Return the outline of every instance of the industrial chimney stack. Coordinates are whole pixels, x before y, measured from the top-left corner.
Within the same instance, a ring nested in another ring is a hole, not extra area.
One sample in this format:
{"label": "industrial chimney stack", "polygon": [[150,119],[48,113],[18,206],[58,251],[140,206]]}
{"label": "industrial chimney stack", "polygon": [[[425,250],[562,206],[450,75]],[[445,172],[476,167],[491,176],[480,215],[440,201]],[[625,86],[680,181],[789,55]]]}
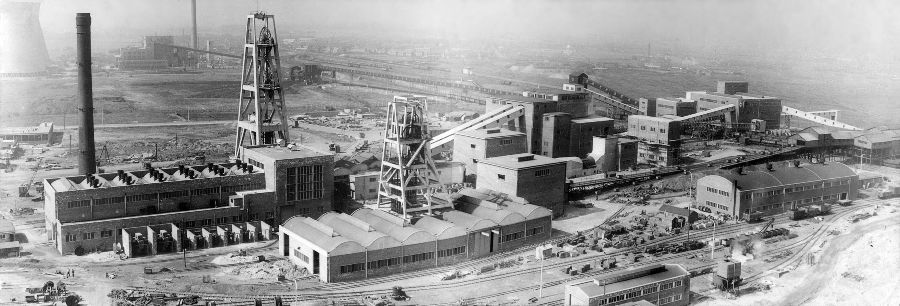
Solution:
{"label": "industrial chimney stack", "polygon": [[94,136],[93,109],[91,62],[91,18],[89,13],[76,13],[76,20],[77,53],[76,62],[78,69],[78,100],[79,104],[78,109],[81,115],[81,124],[79,128],[79,170],[80,174],[92,174],[96,172],[96,168]]}
{"label": "industrial chimney stack", "polygon": [[192,22],[191,43],[191,47],[194,49],[199,49],[199,42],[197,32],[197,21],[196,4],[196,0],[191,0],[191,14]]}

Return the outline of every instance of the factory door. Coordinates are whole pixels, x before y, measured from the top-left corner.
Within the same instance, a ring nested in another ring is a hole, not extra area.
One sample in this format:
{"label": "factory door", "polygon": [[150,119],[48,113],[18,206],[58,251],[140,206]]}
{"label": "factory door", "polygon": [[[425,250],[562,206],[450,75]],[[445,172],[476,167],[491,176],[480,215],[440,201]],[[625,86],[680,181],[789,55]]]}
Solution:
{"label": "factory door", "polygon": [[282,237],[283,245],[283,256],[289,256],[290,254],[290,242],[289,244],[290,239],[288,235],[287,234],[283,234],[283,239]]}
{"label": "factory door", "polygon": [[847,200],[848,194],[849,193],[841,193],[839,197],[840,200]]}
{"label": "factory door", "polygon": [[500,237],[499,230],[491,230],[490,233],[490,252],[494,252],[499,251],[499,243]]}
{"label": "factory door", "polygon": [[318,252],[314,250],[313,253],[313,264],[312,262],[313,268],[313,274],[317,275],[320,274],[320,257],[319,252]]}

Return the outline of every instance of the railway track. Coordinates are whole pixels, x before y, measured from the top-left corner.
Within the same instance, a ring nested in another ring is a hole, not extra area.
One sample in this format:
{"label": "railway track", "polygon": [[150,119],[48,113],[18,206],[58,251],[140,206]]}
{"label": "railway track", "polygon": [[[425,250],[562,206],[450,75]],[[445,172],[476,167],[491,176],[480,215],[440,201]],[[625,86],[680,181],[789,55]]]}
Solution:
{"label": "railway track", "polygon": [[[434,275],[442,271],[456,270],[477,266],[498,258],[491,256],[456,266],[417,271],[361,281],[331,284],[325,284],[307,289],[320,291],[304,293],[262,294],[251,296],[240,296],[194,292],[178,292],[139,287],[131,287],[131,289],[148,293],[158,293],[186,295],[197,295],[223,301],[220,305],[252,305],[254,299],[271,300],[280,295],[285,302],[331,299],[336,300],[349,300],[363,296],[386,295],[390,293],[390,288],[378,289],[343,291],[349,289],[380,284],[390,284],[397,280],[421,276]],[[525,269],[488,274],[482,277],[414,286],[404,287],[405,292],[419,292],[442,289],[451,289],[455,287],[477,285],[506,278],[536,273],[541,267],[530,267]],[[630,253],[640,247],[663,243],[679,243],[687,240],[687,235],[681,234],[659,239],[644,245],[622,249],[607,253],[580,256],[578,259],[548,264],[543,268],[550,269],[594,263],[599,259]],[[788,245],[768,250],[763,254],[771,254],[794,248],[812,245],[827,231],[827,223],[811,235]],[[759,225],[739,223],[718,227],[715,233],[715,237],[725,237],[743,233]],[[611,269],[597,270],[547,283],[545,288],[561,285],[578,279],[600,275],[626,269],[625,266]],[[832,214],[827,217],[828,223],[862,208],[872,206],[876,202],[864,200],[853,206],[835,208]],[[467,299],[467,301],[478,301],[535,289],[538,285],[534,285]],[[645,264],[663,262],[671,259],[705,252],[705,248],[697,250],[653,258],[640,263]],[[700,240],[712,237],[714,233],[708,229],[692,235],[692,240]],[[779,216],[774,223],[779,225],[794,222],[785,216]],[[711,263],[707,265],[692,268],[691,270],[707,269],[715,265]],[[511,254],[505,253],[496,256],[505,256]]]}

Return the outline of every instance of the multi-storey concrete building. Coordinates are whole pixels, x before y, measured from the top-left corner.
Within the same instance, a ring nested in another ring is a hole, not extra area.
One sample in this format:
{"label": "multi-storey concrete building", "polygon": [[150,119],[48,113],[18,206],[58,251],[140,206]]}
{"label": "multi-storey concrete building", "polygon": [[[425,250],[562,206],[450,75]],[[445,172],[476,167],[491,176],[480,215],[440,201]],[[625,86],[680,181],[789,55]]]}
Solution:
{"label": "multi-storey concrete building", "polygon": [[706,176],[697,180],[696,197],[699,210],[711,213],[726,218],[744,218],[754,212],[760,212],[764,215],[776,214],[800,207],[856,198],[859,184],[857,174],[846,165],[838,163],[830,163],[824,165],[818,164],[774,166],[764,171],[739,171],[732,173]]}
{"label": "multi-storey concrete building", "polygon": [[501,201],[475,190],[465,190],[455,194],[434,200],[452,202],[459,210],[448,211],[436,216],[423,216],[410,224],[400,217],[385,211],[362,208],[350,215],[332,212],[321,216],[316,220],[299,216],[289,219],[280,228],[279,254],[288,258],[295,264],[305,268],[324,282],[331,282],[355,280],[458,263],[467,260],[518,248],[524,245],[542,243],[550,238],[551,226],[550,211],[539,206],[510,201]]}
{"label": "multi-storey concrete building", "polygon": [[654,110],[655,108],[655,116],[661,117],[664,116],[685,116],[693,114],[697,112],[697,102],[683,98],[657,98],[652,101],[648,100],[648,103],[655,103]]}
{"label": "multi-storey concrete building", "polygon": [[[247,163],[265,169],[265,181],[266,191],[273,192],[274,212],[274,224],[279,224],[284,220],[296,215],[316,216],[332,210],[332,200],[334,189],[334,159],[333,154],[298,145],[291,145],[286,147],[274,146],[247,147],[242,149],[241,157]],[[254,217],[256,212],[251,212],[249,216]],[[248,197],[245,201],[254,201]]]}
{"label": "multi-storey concrete building", "polygon": [[565,286],[564,305],[575,306],[623,305],[640,301],[646,301],[656,305],[666,305],[681,306],[690,304],[690,274],[684,267],[674,264],[656,264],[640,268],[618,272],[602,278],[582,280]]}
{"label": "multi-storey concrete building", "polygon": [[628,116],[628,129],[627,134],[639,140],[637,162],[640,164],[646,164],[664,166],[670,166],[678,163],[681,133],[681,125],[679,121],[674,119],[636,115]]}
{"label": "multi-storey concrete building", "polygon": [[647,116],[656,117],[657,113],[656,105],[657,107],[656,98],[640,98],[638,104],[638,108],[642,114]]}
{"label": "multi-storey concrete building", "polygon": [[478,164],[477,187],[481,189],[488,189],[522,198],[531,203],[551,209],[556,214],[562,214],[562,206],[566,199],[565,181],[566,177],[566,162],[558,159],[527,153],[488,158]]}
{"label": "multi-storey concrete building", "polygon": [[486,98],[486,114],[505,105],[518,105],[524,107],[524,122],[523,126],[510,127],[514,130],[525,133],[527,138],[528,152],[540,155],[542,135],[542,121],[544,113],[557,112],[557,107],[556,102],[545,99],[520,96],[504,96],[502,97],[494,97]]}
{"label": "multi-storey concrete building", "polygon": [[599,137],[593,137],[593,148],[588,157],[593,159],[600,171],[623,171],[635,166],[637,164],[638,150],[638,141],[629,138],[613,136]]}
{"label": "multi-storey concrete building", "polygon": [[571,120],[571,124],[569,138],[569,148],[567,156],[579,157],[580,158],[586,157],[588,153],[592,150],[593,142],[594,137],[599,137],[612,135],[614,127],[614,119],[603,117],[590,117],[588,118],[580,118]]}
{"label": "multi-storey concrete building", "polygon": [[559,112],[545,113],[543,119],[542,144],[541,155],[549,157],[563,157],[570,156],[569,153],[572,115],[568,113]]}
{"label": "multi-storey concrete building", "polygon": [[696,102],[698,112],[716,108],[725,105],[735,105],[735,122],[745,124],[749,123],[754,119],[760,119],[765,121],[766,125],[766,129],[776,129],[780,128],[782,107],[782,103],[779,98],[766,96],[752,95],[744,93],[738,94],[729,94],[718,92],[713,93],[701,92],[687,92],[687,98]]}
{"label": "multi-storey concrete building", "polygon": [[454,136],[452,161],[459,162],[465,164],[466,176],[477,174],[477,166],[478,162],[487,158],[528,152],[526,134],[501,128],[483,129],[461,131]]}

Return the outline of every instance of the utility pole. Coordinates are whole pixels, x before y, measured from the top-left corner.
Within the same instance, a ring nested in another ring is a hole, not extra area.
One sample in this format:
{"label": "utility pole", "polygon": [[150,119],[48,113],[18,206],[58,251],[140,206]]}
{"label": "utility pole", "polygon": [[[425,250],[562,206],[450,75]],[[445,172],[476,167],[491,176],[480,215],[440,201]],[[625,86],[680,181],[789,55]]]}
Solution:
{"label": "utility pole", "polygon": [[542,299],[543,279],[544,260],[545,260],[544,252],[542,250],[540,258],[541,262],[540,269],[540,275],[539,294],[538,299]]}

